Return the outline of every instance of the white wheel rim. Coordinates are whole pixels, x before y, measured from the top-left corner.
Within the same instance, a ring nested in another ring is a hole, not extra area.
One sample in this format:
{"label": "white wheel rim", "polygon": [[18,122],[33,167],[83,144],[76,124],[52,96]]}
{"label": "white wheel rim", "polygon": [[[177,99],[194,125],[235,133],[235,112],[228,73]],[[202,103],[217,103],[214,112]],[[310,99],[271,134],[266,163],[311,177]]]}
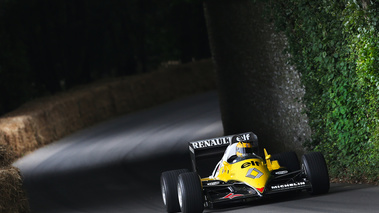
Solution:
{"label": "white wheel rim", "polygon": [[182,202],[183,204],[182,195],[182,191],[180,185],[179,183],[177,188],[179,189],[177,189],[178,193],[178,199],[181,210],[182,208]]}
{"label": "white wheel rim", "polygon": [[166,204],[166,192],[165,187],[163,182],[161,189],[163,190],[161,190],[162,192],[162,196],[164,204],[165,206]]}
{"label": "white wheel rim", "polygon": [[304,173],[305,174],[307,179],[309,180],[310,179],[308,175],[307,169],[304,163],[302,165],[302,169]]}

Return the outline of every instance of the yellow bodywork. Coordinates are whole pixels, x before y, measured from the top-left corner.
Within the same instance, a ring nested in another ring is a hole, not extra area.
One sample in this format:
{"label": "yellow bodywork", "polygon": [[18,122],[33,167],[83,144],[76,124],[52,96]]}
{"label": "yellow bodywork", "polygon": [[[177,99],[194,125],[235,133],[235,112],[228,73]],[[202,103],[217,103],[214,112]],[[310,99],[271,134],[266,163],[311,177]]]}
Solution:
{"label": "yellow bodywork", "polygon": [[242,182],[252,187],[253,187],[261,193],[265,190],[266,184],[271,176],[271,171],[275,170],[280,168],[279,162],[275,160],[271,161],[270,159],[271,155],[268,155],[266,150],[264,150],[266,162],[262,159],[258,157],[244,160],[234,163],[229,163],[225,161],[222,161],[214,177],[205,178],[201,179],[204,181],[211,180],[220,180],[226,182]]}

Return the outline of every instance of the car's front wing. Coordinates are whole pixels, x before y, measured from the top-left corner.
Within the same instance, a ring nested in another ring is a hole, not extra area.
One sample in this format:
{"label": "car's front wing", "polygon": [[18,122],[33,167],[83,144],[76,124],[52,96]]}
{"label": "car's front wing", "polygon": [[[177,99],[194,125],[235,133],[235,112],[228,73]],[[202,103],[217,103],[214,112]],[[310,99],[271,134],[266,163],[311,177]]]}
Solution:
{"label": "car's front wing", "polygon": [[296,172],[285,174],[273,178],[267,183],[263,193],[254,188],[242,182],[226,183],[217,180],[211,181],[203,181],[203,189],[207,205],[211,206],[214,204],[227,202],[242,201],[248,201],[252,199],[258,199],[266,196],[271,194],[308,189],[310,189],[311,185],[309,181],[305,179],[299,178],[293,178],[298,177]]}
{"label": "car's front wing", "polygon": [[203,186],[206,204],[209,206],[213,206],[215,204],[227,202],[233,202],[254,198],[260,198],[262,195],[253,188],[243,183],[235,183],[231,184],[223,184],[211,186],[207,185]]}

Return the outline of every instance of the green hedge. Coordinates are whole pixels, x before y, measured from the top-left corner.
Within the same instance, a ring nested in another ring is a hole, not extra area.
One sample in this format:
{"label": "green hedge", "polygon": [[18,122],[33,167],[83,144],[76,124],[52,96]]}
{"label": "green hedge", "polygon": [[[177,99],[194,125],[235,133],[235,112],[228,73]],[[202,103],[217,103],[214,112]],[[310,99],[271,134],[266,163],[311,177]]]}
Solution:
{"label": "green hedge", "polygon": [[313,138],[306,145],[308,149],[322,151],[326,157],[332,177],[347,178],[354,181],[378,181],[379,172],[379,111],[379,2],[367,0],[341,0],[337,1],[321,0],[277,0],[267,3],[267,15],[275,24],[278,30],[284,32],[288,39],[288,47],[287,51],[290,55],[290,62],[296,66],[301,75],[302,82],[306,89],[305,100]]}

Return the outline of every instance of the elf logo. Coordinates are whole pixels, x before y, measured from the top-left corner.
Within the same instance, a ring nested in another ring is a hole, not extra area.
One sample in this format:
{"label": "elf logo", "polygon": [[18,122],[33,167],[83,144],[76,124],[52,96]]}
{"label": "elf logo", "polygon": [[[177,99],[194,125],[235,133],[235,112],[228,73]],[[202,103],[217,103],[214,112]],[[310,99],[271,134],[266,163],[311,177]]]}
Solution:
{"label": "elf logo", "polygon": [[253,162],[255,161],[250,161],[252,162],[246,162],[243,164],[241,166],[242,169],[245,168],[252,166],[259,166],[259,162],[257,161]]}
{"label": "elf logo", "polygon": [[249,141],[250,137],[250,134],[243,134],[245,135],[240,135],[236,137],[236,139],[238,142],[243,141]]}

